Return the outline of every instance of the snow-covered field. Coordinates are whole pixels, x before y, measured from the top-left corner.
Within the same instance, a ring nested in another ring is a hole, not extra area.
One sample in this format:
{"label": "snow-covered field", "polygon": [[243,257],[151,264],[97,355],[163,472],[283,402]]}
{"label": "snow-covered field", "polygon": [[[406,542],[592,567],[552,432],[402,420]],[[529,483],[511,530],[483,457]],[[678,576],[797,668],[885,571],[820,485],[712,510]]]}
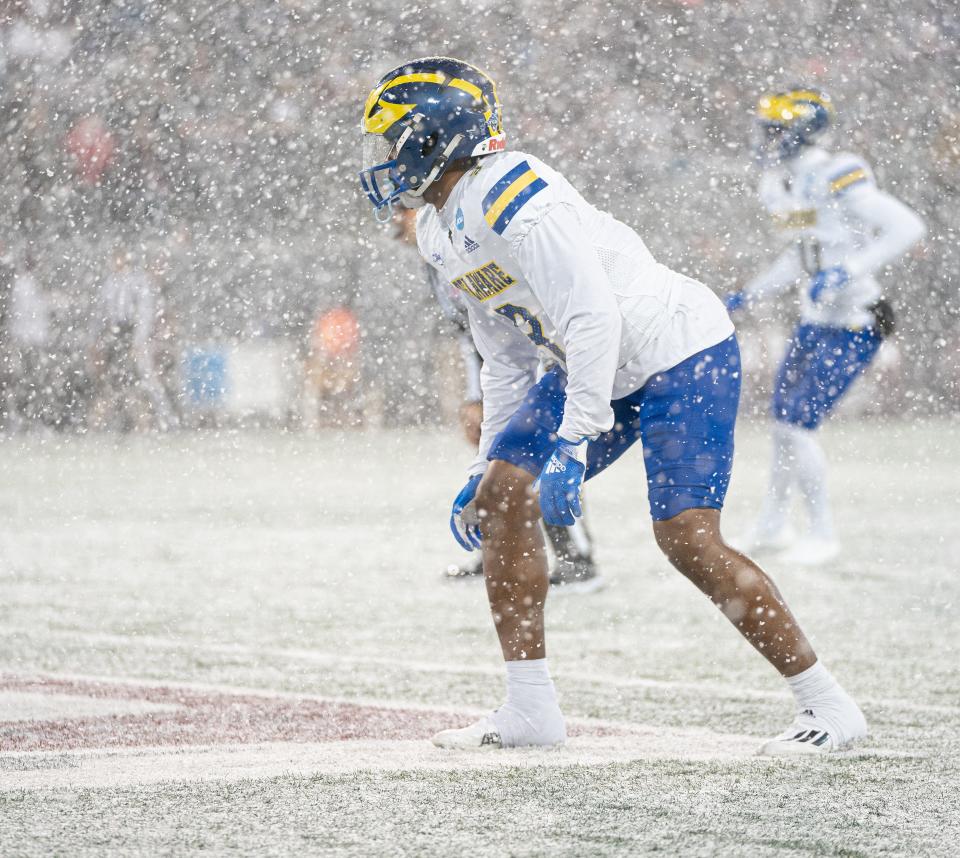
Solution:
{"label": "snow-covered field", "polygon": [[[2,854],[157,854],[240,849],[258,854],[521,855],[951,855],[960,837],[960,530],[956,485],[960,467],[960,422],[836,423],[824,431],[845,554],[831,567],[806,571],[766,561],[830,668],[862,702],[874,734],[858,753],[828,759],[769,761],[751,755],[759,739],[784,727],[792,713],[783,685],[710,606],[659,557],[650,534],[638,450],[589,486],[588,503],[608,588],[597,595],[554,597],[549,604],[549,656],[574,734],[565,750],[455,754],[432,748],[429,733],[500,702],[501,668],[481,585],[441,582],[438,572],[458,556],[445,519],[469,454],[456,434],[366,432],[310,436],[263,433],[8,439],[0,444],[0,846]],[[747,525],[763,488],[768,450],[763,426],[742,426],[726,520],[731,534]]]}

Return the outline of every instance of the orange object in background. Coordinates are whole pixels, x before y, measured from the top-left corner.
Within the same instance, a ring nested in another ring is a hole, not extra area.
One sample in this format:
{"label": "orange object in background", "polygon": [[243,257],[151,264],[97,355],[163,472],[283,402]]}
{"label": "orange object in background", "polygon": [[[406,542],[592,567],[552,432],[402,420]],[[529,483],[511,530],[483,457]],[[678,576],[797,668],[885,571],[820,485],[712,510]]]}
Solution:
{"label": "orange object in background", "polygon": [[359,347],[360,334],[358,321],[355,315],[349,308],[339,307],[320,314],[315,321],[312,340],[313,351],[327,358],[347,357],[356,353]]}
{"label": "orange object in background", "polygon": [[311,332],[309,352],[306,357],[302,410],[305,425],[314,428],[322,426],[346,427],[363,425],[364,417],[362,407],[360,345],[360,327],[356,315],[348,307],[339,307],[320,313],[316,318]]}

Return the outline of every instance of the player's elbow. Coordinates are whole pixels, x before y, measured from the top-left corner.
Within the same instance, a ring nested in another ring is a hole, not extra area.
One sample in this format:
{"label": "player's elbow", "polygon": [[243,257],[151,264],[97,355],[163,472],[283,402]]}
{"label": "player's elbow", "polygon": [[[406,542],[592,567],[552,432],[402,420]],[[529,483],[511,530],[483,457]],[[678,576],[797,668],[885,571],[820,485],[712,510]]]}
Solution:
{"label": "player's elbow", "polygon": [[916,213],[911,210],[909,212],[910,219],[907,230],[910,239],[909,246],[917,245],[925,236],[927,232],[927,226],[923,219]]}
{"label": "player's elbow", "polygon": [[880,239],[899,246],[905,251],[921,241],[926,233],[926,225],[920,215],[903,203],[894,200],[887,211],[886,223],[880,230]]}

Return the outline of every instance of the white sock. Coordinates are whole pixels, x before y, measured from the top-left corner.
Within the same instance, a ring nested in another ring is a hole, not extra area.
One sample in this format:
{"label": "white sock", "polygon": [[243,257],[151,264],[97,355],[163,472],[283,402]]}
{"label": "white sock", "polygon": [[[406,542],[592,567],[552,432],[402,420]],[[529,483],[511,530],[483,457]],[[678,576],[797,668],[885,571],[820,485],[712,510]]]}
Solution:
{"label": "white sock", "polygon": [[814,665],[799,674],[785,678],[802,713],[810,712],[816,718],[826,723],[829,730],[841,744],[864,735],[866,731],[866,722],[859,708],[852,698],[848,695],[819,660]]}
{"label": "white sock", "polygon": [[565,725],[558,705],[556,691],[550,676],[546,658],[542,659],[511,661],[506,662],[507,680],[507,701],[492,716],[505,747],[529,744],[551,744],[565,740]]}
{"label": "white sock", "polygon": [[786,678],[800,710],[813,709],[814,705],[833,698],[837,693],[842,691],[839,685],[819,659],[814,665],[798,674]]}
{"label": "white sock", "polygon": [[786,524],[790,503],[791,485],[794,479],[793,468],[795,455],[793,445],[793,435],[789,426],[776,420],[773,427],[773,456],[769,486],[757,526],[758,535],[765,538],[779,534]]}
{"label": "white sock", "polygon": [[805,502],[810,521],[810,528],[813,536],[826,540],[834,540],[834,533],[827,489],[826,466],[826,457],[812,430],[795,427],[788,427],[793,435],[793,447],[795,454],[795,469],[796,479]]}

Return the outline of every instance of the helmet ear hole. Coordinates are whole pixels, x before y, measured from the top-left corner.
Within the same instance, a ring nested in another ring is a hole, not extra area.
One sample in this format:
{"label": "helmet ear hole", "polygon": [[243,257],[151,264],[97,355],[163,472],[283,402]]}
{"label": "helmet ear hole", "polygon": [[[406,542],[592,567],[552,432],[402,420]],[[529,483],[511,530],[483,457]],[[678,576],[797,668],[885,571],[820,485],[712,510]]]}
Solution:
{"label": "helmet ear hole", "polygon": [[435,132],[429,135],[425,138],[421,147],[421,157],[428,157],[436,147],[438,140],[438,134]]}

